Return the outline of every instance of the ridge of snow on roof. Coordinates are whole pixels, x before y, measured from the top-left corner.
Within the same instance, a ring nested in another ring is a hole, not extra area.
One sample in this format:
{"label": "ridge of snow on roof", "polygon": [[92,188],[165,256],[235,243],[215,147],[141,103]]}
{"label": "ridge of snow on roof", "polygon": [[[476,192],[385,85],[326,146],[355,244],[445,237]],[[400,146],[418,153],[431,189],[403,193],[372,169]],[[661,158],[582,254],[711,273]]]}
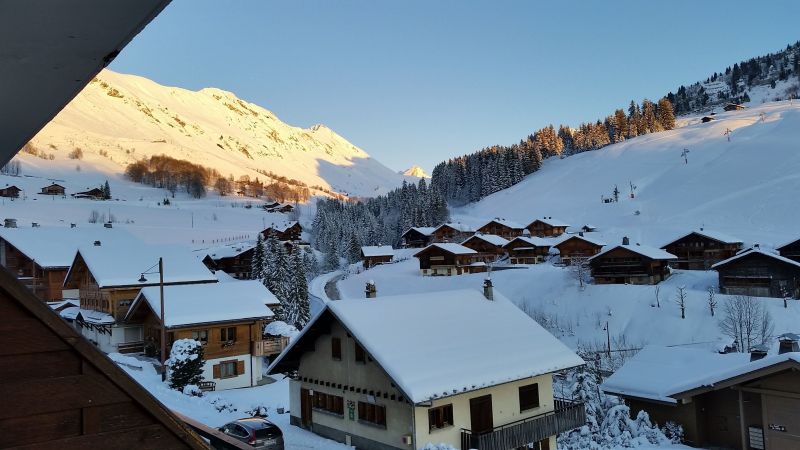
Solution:
{"label": "ridge of snow on roof", "polygon": [[279,232],[284,232],[288,229],[299,223],[300,222],[294,221],[289,221],[278,224],[273,223],[266,228],[275,230]]}
{"label": "ridge of snow on roof", "polygon": [[524,229],[524,226],[516,222],[510,220],[498,218],[495,218],[488,221],[478,228],[481,228],[490,224],[494,222],[508,227],[514,229]]}
{"label": "ridge of snow on roof", "polygon": [[473,254],[478,253],[474,250],[460,244],[454,243],[433,243],[418,252],[413,256],[416,256],[423,252],[432,247],[437,247],[448,252],[455,254]]}
{"label": "ridge of snow on roof", "polygon": [[404,234],[408,233],[408,231],[412,230],[417,231],[417,232],[426,236],[429,236],[435,231],[436,227],[411,227],[402,234]]}
{"label": "ridge of snow on roof", "polygon": [[546,238],[526,236],[518,236],[511,240],[505,245],[508,245],[518,240],[529,244],[535,247],[552,247],[557,241],[551,238]]}
{"label": "ridge of snow on roof", "polygon": [[90,245],[81,247],[78,251],[83,258],[99,287],[126,286],[138,285],[145,286],[159,284],[159,273],[145,275],[147,282],[138,282],[142,271],[157,271],[157,265],[159,257],[163,257],[164,275],[164,283],[214,282],[219,281],[208,268],[187,249],[173,246],[154,246],[137,242],[132,245],[126,242],[113,241],[103,243],[99,246]]}
{"label": "ridge of snow on roof", "polygon": [[800,238],[795,238],[788,242],[786,242],[784,243],[775,247],[778,250],[800,241]]}
{"label": "ridge of snow on roof", "polygon": [[380,246],[362,246],[361,251],[365,257],[390,256],[394,256],[394,248],[390,245],[384,245]]}
{"label": "ridge of snow on roof", "polygon": [[79,247],[93,244],[94,241],[98,240],[104,243],[112,240],[138,243],[137,239],[128,233],[117,228],[108,229],[101,225],[89,225],[72,228],[68,226],[61,227],[53,226],[48,226],[24,228],[0,228],[0,238],[8,242],[29,258],[35,261],[41,268],[69,268]]}
{"label": "ridge of snow on roof", "polygon": [[468,225],[460,222],[454,223],[444,223],[436,227],[435,227],[434,231],[437,231],[442,228],[446,226],[452,228],[461,232],[474,232],[474,227]]}
{"label": "ridge of snow on roof", "polygon": [[623,248],[654,260],[663,260],[676,259],[678,257],[661,249],[648,246],[625,244],[621,244],[609,247],[608,247],[596,255],[589,259],[590,260],[601,257],[609,252],[618,248]]}
{"label": "ridge of snow on roof", "polygon": [[599,240],[592,237],[586,236],[582,236],[578,234],[573,234],[569,235],[563,235],[559,238],[558,242],[553,245],[557,246],[571,239],[578,239],[603,247],[607,245],[605,242]]}
{"label": "ridge of snow on roof", "polygon": [[[278,303],[276,297],[257,279],[224,283],[164,286],[166,326],[171,327],[205,323],[272,317],[274,313],[265,305]],[[143,287],[129,311],[133,311],[135,306],[145,299],[156,316],[160,318],[160,295],[158,286]]]}
{"label": "ridge of snow on roof", "polygon": [[195,250],[195,253],[204,257],[207,255],[216,260],[224,258],[236,257],[254,248],[256,244],[252,242],[242,242],[223,245]]}
{"label": "ridge of snow on roof", "polygon": [[729,263],[735,260],[754,254],[760,254],[797,267],[800,267],[800,262],[795,261],[788,258],[759,249],[755,248],[751,248],[742,251],[739,253],[725,260],[718,262],[711,266],[712,269]]}
{"label": "ridge of snow on roof", "polygon": [[534,222],[539,221],[553,227],[568,227],[571,225],[566,222],[555,218],[549,217],[544,217],[542,218],[536,218],[531,221],[529,225],[533,224]]}
{"label": "ridge of snow on roof", "polygon": [[442,292],[381,297],[373,299],[350,299],[327,303],[326,307],[349,331],[410,399],[416,403],[554,372],[583,364],[582,359],[507,299],[496,292],[493,301],[487,300],[478,290],[455,290]]}
{"label": "ridge of snow on roof", "polygon": [[509,242],[508,240],[500,236],[492,234],[487,234],[477,233],[463,241],[462,244],[474,239],[480,239],[490,244],[500,247],[506,246]]}
{"label": "ridge of snow on roof", "polygon": [[661,247],[663,249],[668,245],[674,242],[687,237],[693,234],[695,234],[720,242],[728,244],[742,243],[742,240],[725,234],[714,231],[704,230],[706,229],[698,230],[693,230],[678,237],[672,240],[666,244]]}

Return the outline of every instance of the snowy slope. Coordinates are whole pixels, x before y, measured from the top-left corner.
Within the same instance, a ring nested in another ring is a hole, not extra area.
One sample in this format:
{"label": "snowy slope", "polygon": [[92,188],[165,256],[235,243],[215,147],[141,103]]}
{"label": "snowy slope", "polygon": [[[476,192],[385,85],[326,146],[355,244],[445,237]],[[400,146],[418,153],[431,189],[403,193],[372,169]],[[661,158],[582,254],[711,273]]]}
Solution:
{"label": "snowy slope", "polygon": [[401,174],[408,177],[423,178],[431,178],[420,166],[414,165],[408,169]]}
{"label": "snowy slope", "polygon": [[104,70],[50,123],[33,140],[34,146],[57,156],[66,154],[79,146],[85,153],[107,152],[109,161],[115,163],[107,166],[107,170],[122,172],[126,164],[150,155],[163,154],[213,167],[224,175],[266,178],[255,170],[268,171],[303,182],[310,186],[318,185],[331,190],[357,196],[373,196],[400,185],[404,177],[386,167],[324,125],[303,129],[284,124],[271,112],[257,105],[243,101],[230,92],[208,87],[196,92],[174,87],[163,86],[145,78]]}

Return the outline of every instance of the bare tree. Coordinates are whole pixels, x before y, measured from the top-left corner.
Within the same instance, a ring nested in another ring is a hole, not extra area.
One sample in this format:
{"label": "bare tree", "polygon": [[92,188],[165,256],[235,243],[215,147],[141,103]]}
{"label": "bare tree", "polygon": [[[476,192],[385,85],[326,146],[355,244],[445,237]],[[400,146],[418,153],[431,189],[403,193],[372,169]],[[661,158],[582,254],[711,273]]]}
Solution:
{"label": "bare tree", "polygon": [[708,293],[708,304],[712,318],[715,314],[716,305],[717,307],[718,302],[715,296],[715,287],[713,286],[709,286],[707,291]]}
{"label": "bare tree", "polygon": [[727,336],[735,340],[739,345],[739,352],[746,352],[755,345],[766,343],[774,335],[774,325],[770,314],[764,307],[763,303],[748,296],[737,296],[726,302],[724,307],[725,317],[719,324],[720,330]]}
{"label": "bare tree", "polygon": [[99,221],[100,217],[100,213],[96,210],[92,210],[89,217],[88,222],[91,223],[96,223]]}
{"label": "bare tree", "polygon": [[573,257],[570,261],[570,270],[574,279],[575,278],[579,283],[579,287],[582,291],[584,288],[590,271],[589,268],[588,258],[584,257]]}
{"label": "bare tree", "polygon": [[676,298],[675,302],[679,307],[681,311],[681,318],[685,320],[685,314],[687,295],[685,286],[679,286],[677,289]]}
{"label": "bare tree", "polygon": [[654,287],[654,291],[656,303],[656,307],[660,308],[660,287],[657,283]]}

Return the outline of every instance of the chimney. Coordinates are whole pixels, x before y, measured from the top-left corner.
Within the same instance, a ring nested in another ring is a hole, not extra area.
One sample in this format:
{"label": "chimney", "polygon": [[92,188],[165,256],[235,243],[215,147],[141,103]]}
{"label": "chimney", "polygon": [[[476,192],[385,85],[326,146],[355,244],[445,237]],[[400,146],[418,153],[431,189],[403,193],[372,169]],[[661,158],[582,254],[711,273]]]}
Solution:
{"label": "chimney", "polygon": [[375,283],[372,279],[366,283],[365,294],[366,298],[368,299],[375,298],[377,294],[377,291]]}
{"label": "chimney", "polygon": [[94,241],[93,245],[97,247],[100,247],[101,245],[101,241],[97,240],[95,241]]}
{"label": "chimney", "polygon": [[762,359],[767,356],[768,352],[768,347],[762,344],[763,345],[756,345],[750,349],[750,362]]}
{"label": "chimney", "polygon": [[630,245],[630,242],[628,237],[626,235],[622,240],[622,245]]}
{"label": "chimney", "polygon": [[483,291],[484,297],[488,300],[493,301],[493,285],[491,279],[487,277],[484,281],[483,286]]}
{"label": "chimney", "polygon": [[779,343],[779,354],[782,354],[790,352],[800,352],[800,346],[798,342],[800,341],[800,337],[796,334],[792,333],[785,333],[778,337]]}

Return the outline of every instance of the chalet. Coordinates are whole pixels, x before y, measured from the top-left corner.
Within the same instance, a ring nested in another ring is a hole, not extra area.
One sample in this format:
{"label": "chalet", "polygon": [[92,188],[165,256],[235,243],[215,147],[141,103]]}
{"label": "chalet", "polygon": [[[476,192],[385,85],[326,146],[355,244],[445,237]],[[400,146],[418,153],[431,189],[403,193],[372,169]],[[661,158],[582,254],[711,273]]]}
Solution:
{"label": "chalet", "polygon": [[[212,383],[216,390],[255,386],[262,377],[262,365],[265,356],[275,355],[281,351],[280,341],[266,341],[263,336],[264,325],[273,319],[274,314],[266,304],[279,304],[276,298],[258,279],[211,284],[173,285],[164,287],[164,312],[168,353],[175,339],[196,339],[204,345],[204,360],[203,381]],[[127,325],[139,326],[143,332],[145,354],[155,354],[160,347],[161,317],[161,299],[158,285],[142,288],[125,316],[124,321]]]}
{"label": "chalet", "polygon": [[477,233],[460,243],[463,246],[472,249],[478,254],[474,255],[473,261],[481,261],[487,263],[496,261],[505,255],[506,251],[504,247],[509,241],[497,235],[488,235]]}
{"label": "chalet", "polygon": [[606,244],[592,237],[586,236],[582,232],[581,234],[571,235],[561,240],[553,246],[560,251],[560,259],[563,264],[570,265],[575,258],[589,258],[598,254]]}
{"label": "chalet", "polygon": [[193,255],[182,248],[165,246],[131,245],[114,241],[108,242],[97,241],[96,245],[80,248],[75,255],[64,281],[64,289],[77,289],[80,306],[79,310],[69,309],[62,311],[62,317],[73,319],[77,328],[90,340],[106,353],[140,351],[143,345],[142,327],[126,325],[123,320],[142,287],[159,286],[158,259],[163,256],[163,277],[165,286],[175,285],[215,283],[219,280]]}
{"label": "chalet", "polygon": [[791,242],[782,245],[776,248],[781,256],[795,261],[800,262],[800,238]]}
{"label": "chalet", "polygon": [[515,222],[500,218],[496,218],[491,220],[477,229],[476,232],[484,234],[488,234],[500,236],[506,239],[512,239],[515,237],[523,235],[525,227]]}
{"label": "chalet", "polygon": [[597,227],[591,224],[588,224],[588,223],[580,227],[580,231],[586,233],[593,232],[597,231]]}
{"label": "chalet", "polygon": [[643,409],[654,423],[675,422],[683,427],[685,443],[696,447],[779,450],[797,449],[800,438],[800,417],[797,413],[800,409],[800,354],[795,340],[793,345],[780,345],[781,349],[771,355],[756,347],[751,354],[733,353],[721,354],[699,349],[678,347],[646,347],[629,360],[600,386],[603,391],[624,398],[634,418]]}
{"label": "chalet", "polygon": [[72,197],[77,198],[82,198],[96,200],[106,200],[105,194],[103,190],[99,188],[94,188],[89,190],[72,194]]}
{"label": "chalet", "polygon": [[707,123],[712,121],[716,119],[715,118],[710,116],[705,116],[701,118],[701,122],[703,123]]}
{"label": "chalet", "polygon": [[[287,203],[282,203],[274,202],[269,204],[265,204],[263,207],[267,212],[282,213],[289,213],[294,211],[294,205]],[[238,195],[243,195],[246,193],[242,192]]]}
{"label": "chalet", "polygon": [[388,245],[384,245],[380,246],[361,246],[361,256],[364,268],[368,269],[369,268],[378,265],[391,262],[394,255],[394,249]]}
{"label": "chalet", "polygon": [[41,192],[38,194],[45,195],[58,195],[65,196],[65,187],[55,183],[52,184],[41,188]]}
{"label": "chalet", "polygon": [[537,264],[545,261],[553,244],[553,240],[536,237],[521,236],[513,239],[503,246],[508,255],[512,264]]}
{"label": "chalet", "polygon": [[431,235],[431,242],[462,242],[474,234],[476,233],[471,227],[461,223],[447,223],[440,225],[434,229]]}
{"label": "chalet", "polygon": [[589,259],[592,276],[597,284],[656,284],[668,278],[670,274],[668,263],[676,259],[676,256],[662,250],[648,246],[632,245],[624,237],[623,244],[607,248]]}
{"label": "chalet", "polygon": [[678,257],[671,263],[672,267],[679,269],[698,270],[707,270],[716,263],[729,258],[733,256],[742,249],[742,240],[719,233],[706,230],[702,229],[685,234],[660,248]]}
{"label": "chalet", "polygon": [[431,236],[435,228],[433,227],[411,227],[401,235],[402,242],[404,247],[417,248],[421,248],[425,247],[431,243]]}
{"label": "chalet", "polygon": [[209,248],[201,250],[198,254],[206,253],[202,260],[206,267],[213,271],[221,271],[226,273],[236,279],[241,279],[246,280],[251,278],[252,262],[255,244],[251,243],[238,243]]}
{"label": "chalet", "polygon": [[563,221],[549,217],[544,217],[539,219],[535,219],[524,228],[529,231],[531,236],[542,237],[556,237],[564,234],[570,225]]}
{"label": "chalet", "polygon": [[18,198],[21,191],[21,189],[14,185],[10,185],[12,186],[7,186],[3,188],[0,188],[0,197],[13,198]]}
{"label": "chalet", "polygon": [[[443,443],[456,449],[505,450],[510,448],[555,449],[555,438],[558,433],[581,426],[586,422],[583,404],[555,398],[553,394],[553,372],[584,364],[580,358],[508,300],[492,292],[490,282],[483,295],[475,289],[329,302],[267,370],[269,374],[290,373],[290,423],[326,437],[364,450],[419,449],[430,443]],[[481,355],[480,368],[474,364],[475,355]]]}
{"label": "chalet", "polygon": [[299,241],[301,238],[302,228],[298,221],[291,221],[276,225],[275,223],[263,230],[261,234],[266,238],[273,234],[279,241]]}
{"label": "chalet", "polygon": [[481,271],[478,267],[484,267],[484,264],[475,264],[476,251],[462,245],[454,243],[436,243],[428,246],[414,255],[419,261],[420,270],[423,275],[458,275],[475,271]]}
{"label": "chalet", "polygon": [[723,108],[724,111],[734,111],[747,109],[744,105],[731,103],[727,103]]}
{"label": "chalet", "polygon": [[765,297],[782,297],[786,295],[797,298],[800,294],[800,263],[796,261],[754,247],[743,251],[730,258],[713,265],[712,268],[719,273],[719,285],[721,293],[733,295],[745,295]]}

